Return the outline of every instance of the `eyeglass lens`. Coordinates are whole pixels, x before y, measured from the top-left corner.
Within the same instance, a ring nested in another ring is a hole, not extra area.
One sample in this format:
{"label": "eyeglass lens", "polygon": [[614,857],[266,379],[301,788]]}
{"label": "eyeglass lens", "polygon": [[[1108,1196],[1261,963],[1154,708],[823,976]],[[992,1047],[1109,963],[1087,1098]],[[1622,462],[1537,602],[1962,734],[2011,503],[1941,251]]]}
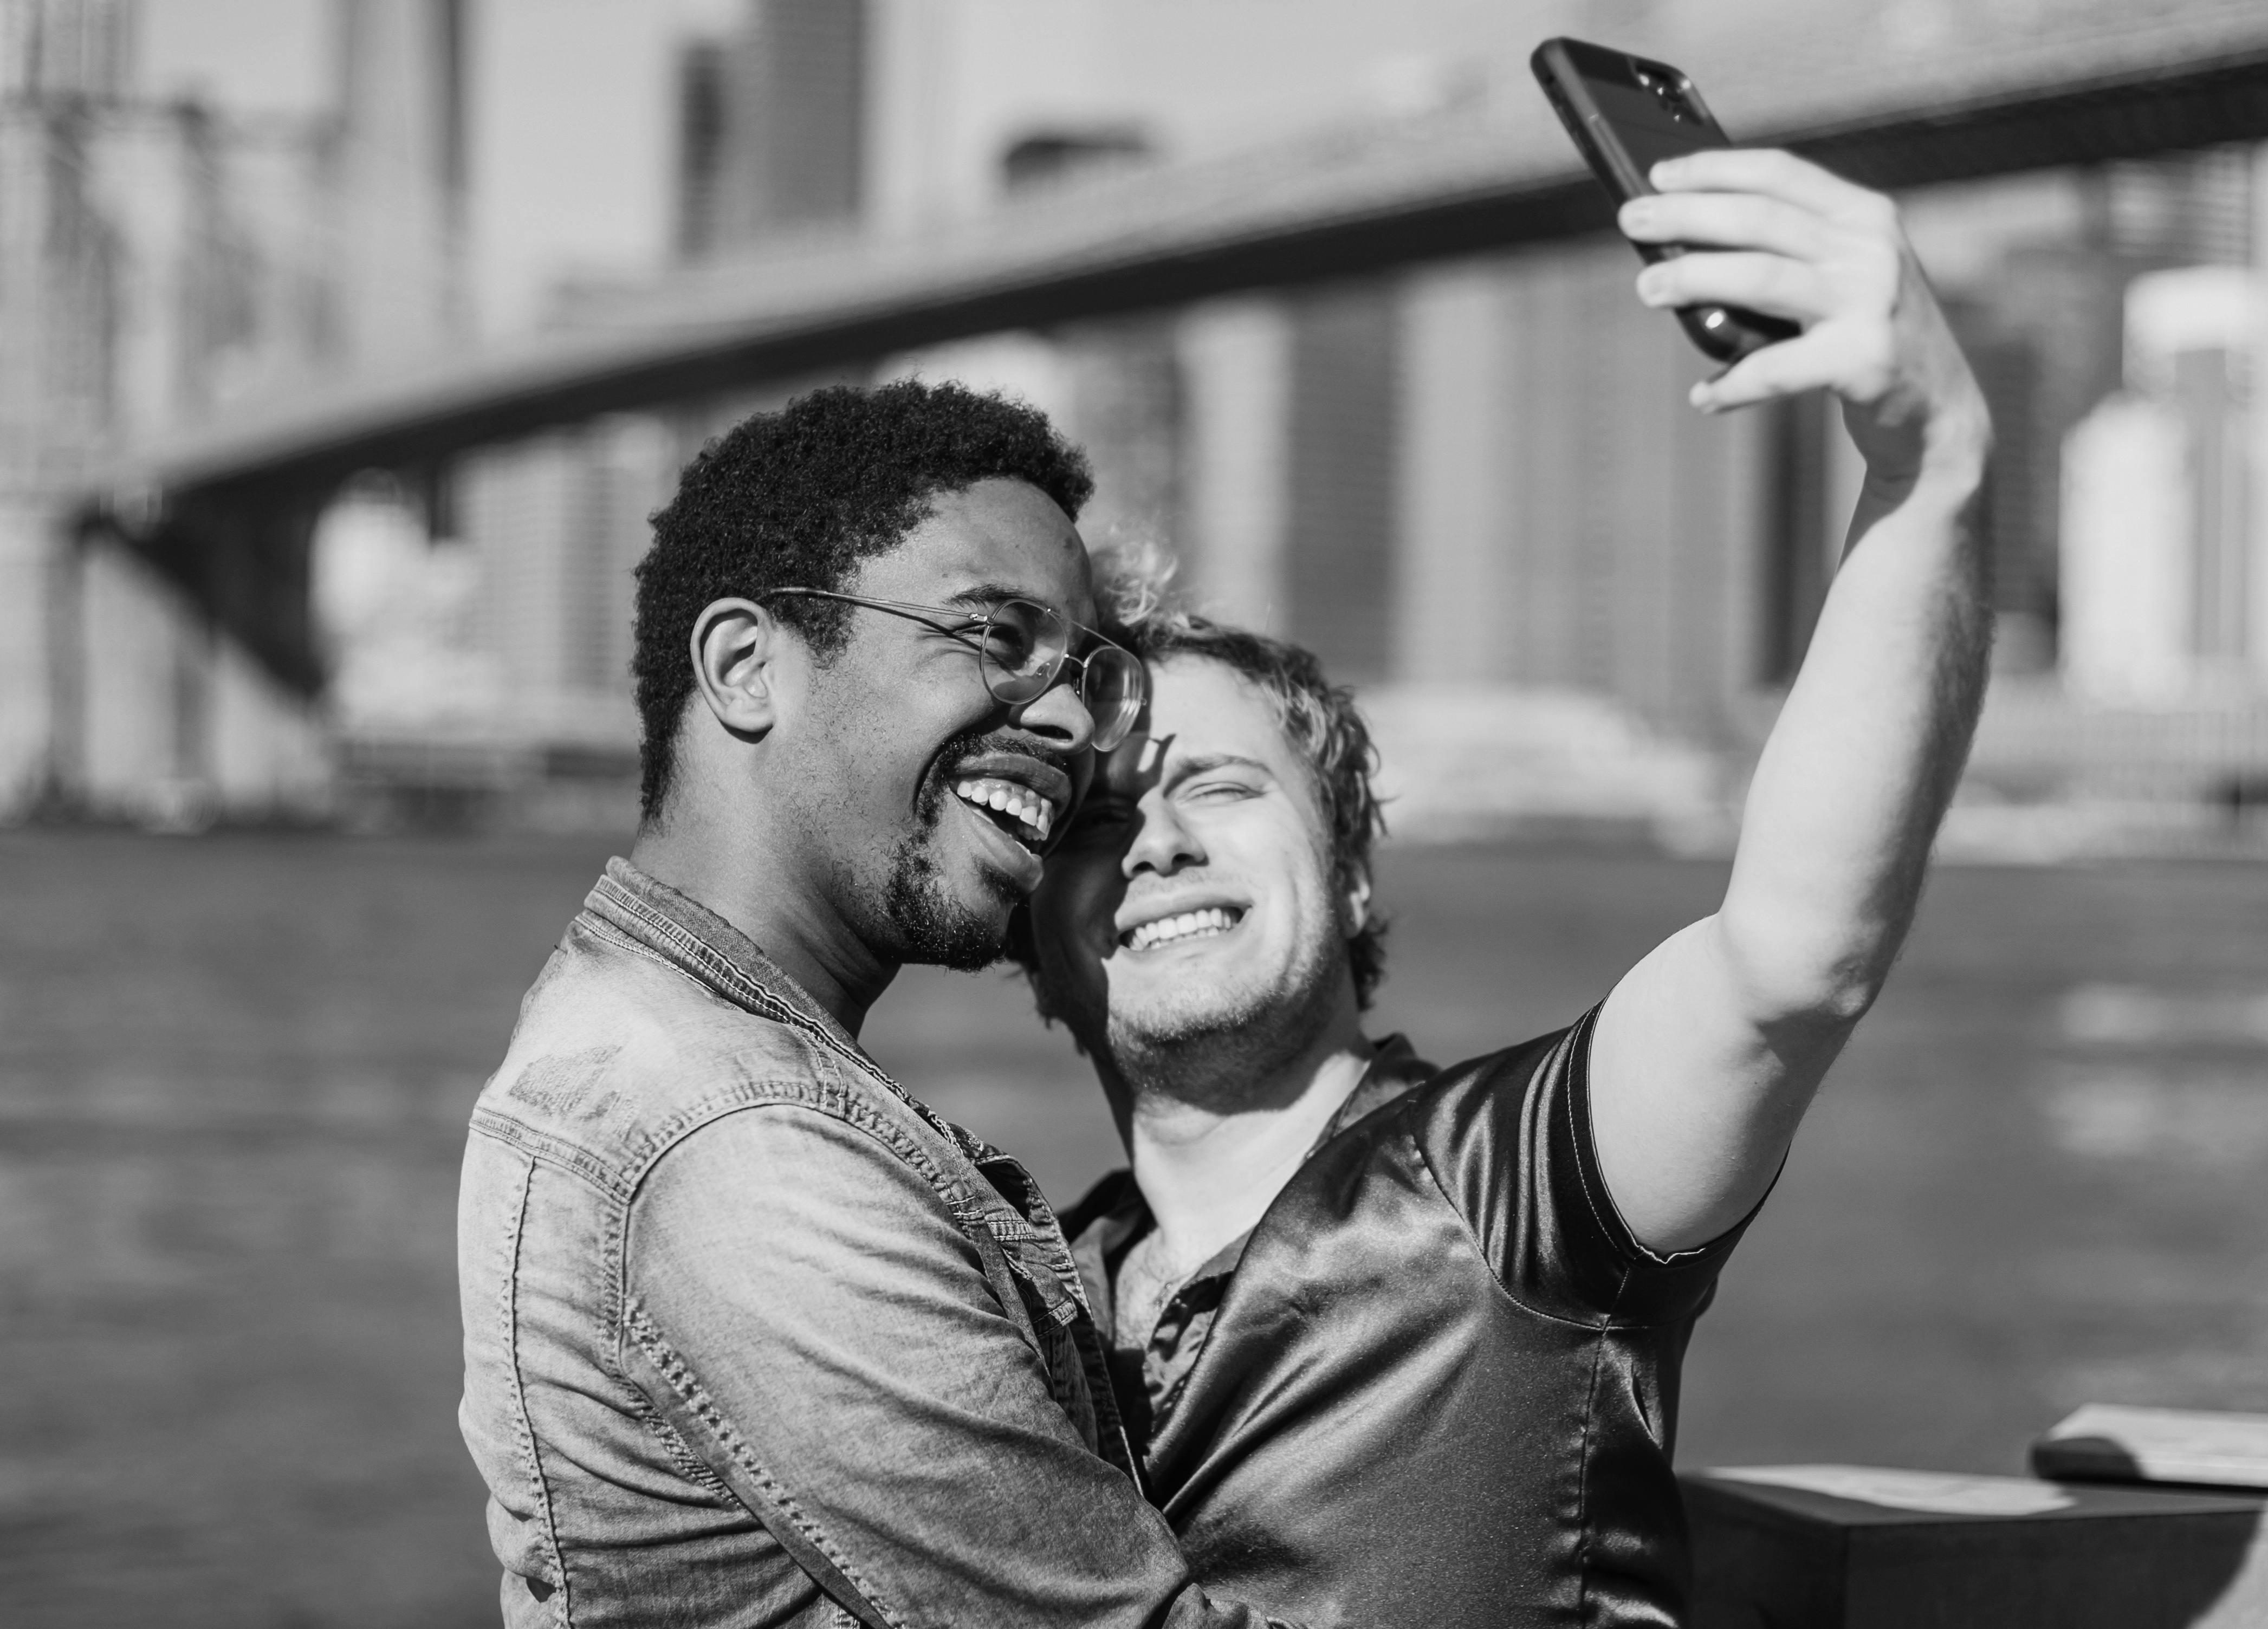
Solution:
{"label": "eyeglass lens", "polygon": [[[1057,612],[1032,602],[1013,600],[999,602],[987,616],[979,652],[982,674],[991,693],[1001,700],[1017,704],[1033,700],[1047,689],[1059,672],[1070,643],[1070,623]],[[1139,662],[1117,647],[1100,645],[1082,660],[1079,694],[1094,723],[1094,746],[1108,751],[1123,740],[1138,713],[1145,689]]]}

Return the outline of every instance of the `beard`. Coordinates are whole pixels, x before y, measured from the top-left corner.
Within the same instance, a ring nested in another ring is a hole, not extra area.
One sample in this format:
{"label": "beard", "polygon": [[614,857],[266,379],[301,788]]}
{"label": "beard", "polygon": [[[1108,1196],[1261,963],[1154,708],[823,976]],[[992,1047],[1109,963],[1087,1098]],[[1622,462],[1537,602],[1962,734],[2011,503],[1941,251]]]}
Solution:
{"label": "beard", "polygon": [[1228,984],[1189,984],[1180,1001],[1130,1011],[1109,1010],[1103,1025],[1101,1053],[1136,1095],[1156,1095],[1224,1113],[1257,1106],[1250,1101],[1255,1083],[1270,1076],[1302,1050],[1331,1018],[1342,982],[1351,977],[1345,940],[1336,932],[1324,932],[1306,946],[1278,977]]}
{"label": "beard", "polygon": [[[975,906],[949,890],[935,853],[946,801],[951,798],[951,767],[1002,743],[987,737],[968,736],[951,741],[937,756],[918,795],[916,831],[897,844],[885,887],[884,909],[904,963],[941,966],[954,971],[978,972],[997,963],[1004,954],[1006,917],[1022,897],[1013,888],[989,873],[980,871],[981,885],[990,897],[991,910]],[[1027,741],[1017,739],[1012,748],[1028,756],[1047,757]]]}

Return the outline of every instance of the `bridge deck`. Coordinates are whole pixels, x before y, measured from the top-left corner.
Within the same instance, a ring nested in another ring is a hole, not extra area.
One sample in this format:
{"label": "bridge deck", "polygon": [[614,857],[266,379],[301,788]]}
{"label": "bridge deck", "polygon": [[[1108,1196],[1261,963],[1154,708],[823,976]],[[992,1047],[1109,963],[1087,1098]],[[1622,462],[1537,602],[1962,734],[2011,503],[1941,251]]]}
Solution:
{"label": "bridge deck", "polygon": [[[983,217],[922,235],[822,239],[678,275],[609,304],[580,324],[393,379],[361,380],[210,423],[142,449],[115,471],[116,488],[180,496],[272,486],[319,487],[361,467],[408,465],[601,413],[649,407],[976,334],[1166,306],[1210,296],[1362,273],[1603,228],[1607,212],[1537,97],[1513,91],[1497,107],[1327,132],[1232,159],[1149,169],[1025,196]],[[1633,41],[1689,66],[1736,136],[1795,146],[1873,184],[1904,187],[2268,136],[2268,8],[2254,4],[2072,0],[2057,6],[1877,7],[1815,3],[1751,6],[1742,27],[1712,18],[1711,37]]]}

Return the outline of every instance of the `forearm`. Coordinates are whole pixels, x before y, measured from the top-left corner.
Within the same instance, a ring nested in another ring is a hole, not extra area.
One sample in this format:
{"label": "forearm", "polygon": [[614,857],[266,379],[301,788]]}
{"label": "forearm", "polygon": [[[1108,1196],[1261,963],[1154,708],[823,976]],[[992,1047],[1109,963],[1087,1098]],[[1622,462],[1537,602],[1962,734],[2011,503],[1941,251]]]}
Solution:
{"label": "forearm", "polygon": [[1734,873],[1719,911],[1665,942],[1630,973],[1609,999],[1594,1037],[1593,1124],[1608,1184],[1631,1229],[1651,1248],[1668,1252],[1701,1245],[1739,1220],[1765,1192],[1815,1088],[1886,977],[1912,916],[1933,834],[1962,764],[1982,693],[1991,633],[1970,501],[1950,484],[1918,487],[1902,502],[1865,499],[1807,657],[1752,779]]}
{"label": "forearm", "polygon": [[1981,537],[1975,524],[1983,439],[1980,425],[1964,445],[1933,450],[1918,475],[1895,486],[1872,476],[1852,521],[1851,538],[1803,662],[1752,778],[1732,880],[1716,923],[1722,956],[1760,1021],[1837,1028],[1864,1011],[1895,958],[1919,895],[1930,845],[1964,762],[1983,695],[1991,637]]}
{"label": "forearm", "polygon": [[1734,873],[1719,911],[1664,942],[1617,986],[1602,1012],[1593,1045],[1593,1121],[1606,1182],[1636,1235],[1655,1250],[1690,1249],[1737,1220],[1764,1192],[1817,1083],[1887,976],[1915,909],[1932,841],[1965,758],[1984,689],[1991,630],[1976,512],[1990,431],[1984,400],[1888,201],[1783,153],[1719,151],[1656,166],[1660,195],[1625,205],[1621,223],[1638,240],[1698,248],[1650,266],[1640,276],[1641,298],[1663,307],[1718,301],[1801,321],[1801,335],[1759,350],[1691,393],[1697,407],[1717,412],[1824,388],[1834,393],[1869,472],[1845,553],[1801,667],[1753,776]]}

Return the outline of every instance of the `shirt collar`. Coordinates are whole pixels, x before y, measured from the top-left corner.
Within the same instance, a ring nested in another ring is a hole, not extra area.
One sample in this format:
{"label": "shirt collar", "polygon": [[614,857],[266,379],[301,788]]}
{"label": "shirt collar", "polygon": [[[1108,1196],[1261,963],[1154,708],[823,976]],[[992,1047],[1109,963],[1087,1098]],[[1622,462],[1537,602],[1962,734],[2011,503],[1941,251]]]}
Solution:
{"label": "shirt collar", "polygon": [[1374,1044],[1373,1058],[1359,1081],[1327,1124],[1309,1154],[1344,1131],[1439,1072],[1435,1066],[1419,1057],[1405,1035],[1396,1033]]}
{"label": "shirt collar", "polygon": [[[1153,1225],[1154,1218],[1130,1170],[1122,1169],[1106,1176],[1079,1209],[1092,1215],[1072,1240],[1072,1254],[1087,1284],[1100,1322],[1112,1320],[1114,1298],[1108,1291],[1123,1253]],[[1309,1150],[1308,1158],[1342,1131],[1439,1072],[1418,1056],[1406,1036],[1397,1033],[1374,1044],[1373,1058],[1355,1088],[1337,1109]],[[1191,1286],[1235,1271],[1253,1234],[1250,1228],[1220,1249],[1186,1282]],[[1106,1327],[1105,1338],[1114,1338],[1114,1330]]]}

